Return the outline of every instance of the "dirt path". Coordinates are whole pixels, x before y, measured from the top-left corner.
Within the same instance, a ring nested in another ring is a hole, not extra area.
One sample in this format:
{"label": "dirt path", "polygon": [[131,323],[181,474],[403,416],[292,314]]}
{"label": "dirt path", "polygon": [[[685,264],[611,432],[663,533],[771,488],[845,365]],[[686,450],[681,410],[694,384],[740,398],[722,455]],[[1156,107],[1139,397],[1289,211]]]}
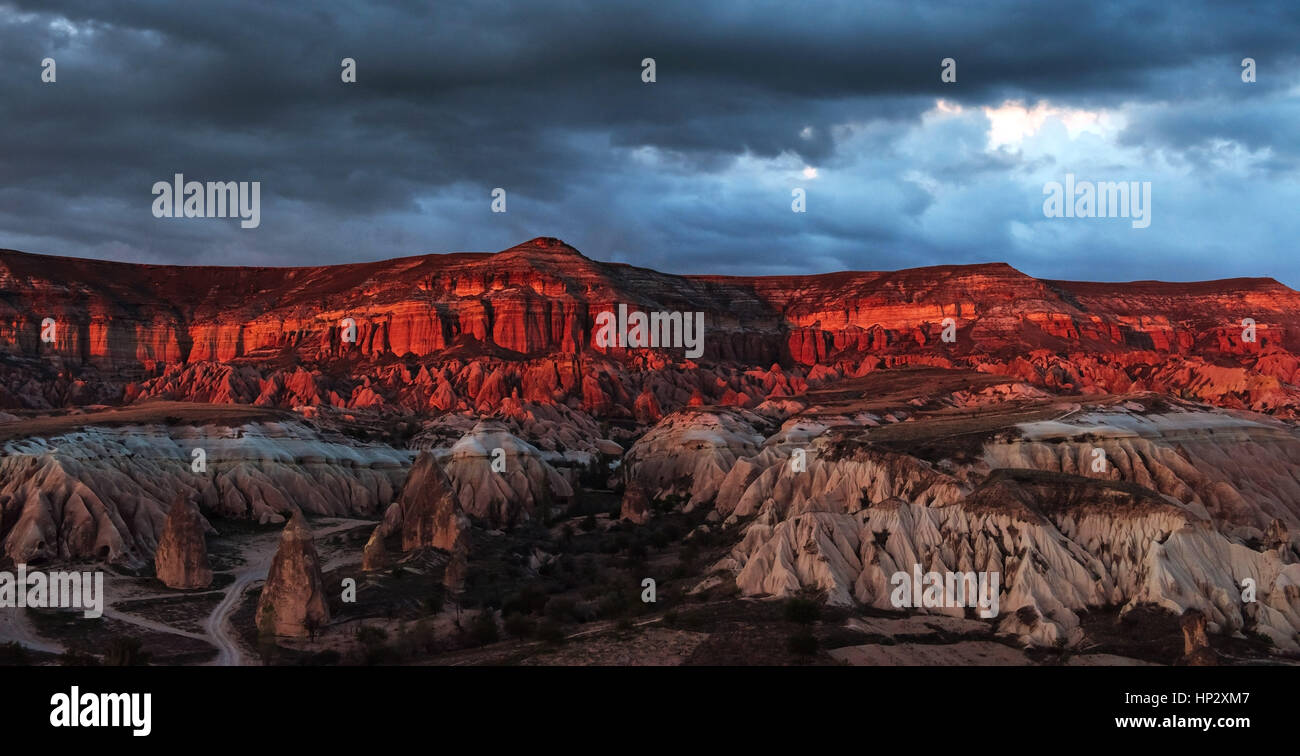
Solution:
{"label": "dirt path", "polygon": [[274,554],[270,554],[261,559],[255,564],[244,568],[236,573],[236,580],[228,587],[222,600],[204,622],[204,630],[210,640],[218,649],[218,655],[212,664],[219,666],[241,665],[243,660],[242,654],[237,643],[227,631],[227,621],[236,604],[242,597],[247,586],[255,580],[264,579]]}
{"label": "dirt path", "polygon": [[[244,665],[245,661],[243,653],[229,626],[229,620],[249,586],[253,583],[265,579],[274,556],[279,537],[277,533],[259,536],[256,542],[248,544],[246,549],[251,552],[256,545],[259,552],[255,558],[234,573],[236,579],[226,590],[225,596],[204,622],[204,631],[208,640],[218,648],[218,657],[210,664],[218,666]],[[332,534],[364,526],[374,527],[374,522],[362,520],[345,520],[340,523],[312,532],[315,541]]]}

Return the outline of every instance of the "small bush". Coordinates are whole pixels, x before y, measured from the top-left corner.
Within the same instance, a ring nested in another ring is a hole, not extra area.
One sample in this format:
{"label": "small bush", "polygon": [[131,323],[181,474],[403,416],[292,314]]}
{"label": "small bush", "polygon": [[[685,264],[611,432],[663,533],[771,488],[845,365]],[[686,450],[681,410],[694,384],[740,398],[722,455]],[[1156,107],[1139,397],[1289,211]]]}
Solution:
{"label": "small bush", "polygon": [[821,607],[816,601],[805,598],[792,598],[785,603],[784,614],[786,620],[805,625],[811,625],[821,618]]}
{"label": "small bush", "polygon": [[471,625],[469,633],[472,640],[482,646],[497,642],[499,638],[499,632],[493,612],[489,610],[483,610],[478,613]]}
{"label": "small bush", "polygon": [[16,641],[0,645],[0,664],[13,665],[24,665],[29,664],[31,659],[26,648]]}
{"label": "small bush", "polygon": [[556,596],[549,599],[545,607],[545,613],[546,617],[556,622],[561,622],[568,621],[575,618],[576,603],[572,598]]}
{"label": "small bush", "polygon": [[150,654],[142,650],[142,643],[139,638],[124,636],[113,637],[109,643],[107,652],[104,657],[104,666],[143,666],[149,664]]}
{"label": "small bush", "polygon": [[536,627],[536,623],[526,615],[515,613],[506,617],[504,624],[505,630],[510,636],[521,639],[530,637],[535,631]]}
{"label": "small bush", "polygon": [[512,595],[503,602],[502,609],[503,614],[533,614],[542,612],[548,603],[548,597],[542,587],[534,583],[526,586],[518,593]]}
{"label": "small bush", "polygon": [[70,649],[63,652],[59,657],[59,664],[63,666],[99,666],[100,662],[98,658],[93,655],[86,652]]}

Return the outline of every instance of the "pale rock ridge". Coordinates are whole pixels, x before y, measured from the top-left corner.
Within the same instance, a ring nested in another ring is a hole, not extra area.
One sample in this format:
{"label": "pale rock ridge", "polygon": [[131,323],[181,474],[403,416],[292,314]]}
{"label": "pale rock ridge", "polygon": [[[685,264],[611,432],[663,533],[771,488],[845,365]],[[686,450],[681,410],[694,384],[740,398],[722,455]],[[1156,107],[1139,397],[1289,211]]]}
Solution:
{"label": "pale rock ridge", "polygon": [[[1300,526],[1300,436],[1278,421],[1262,417],[1236,417],[1227,413],[1177,411],[1144,415],[1117,413],[1085,413],[1065,422],[1045,422],[1021,424],[1022,438],[992,442],[983,455],[990,467],[1027,468],[1130,481],[1171,496],[1211,516],[1219,528],[1244,538],[1264,538],[1264,531],[1279,522],[1273,530],[1275,541],[1291,526]],[[1104,472],[1094,472],[1094,448],[1105,452]]]}
{"label": "pale rock ridge", "polygon": [[[728,526],[742,528],[740,543],[715,568],[734,577],[743,594],[783,596],[808,588],[823,590],[829,602],[892,609],[890,576],[921,566],[922,571],[997,572],[1002,576],[998,630],[1038,645],[1075,644],[1082,638],[1077,612],[1086,608],[1156,604],[1178,615],[1191,608],[1205,613],[1211,632],[1233,634],[1248,630],[1266,635],[1281,651],[1300,652],[1300,565],[1284,535],[1295,516],[1291,455],[1299,448],[1295,436],[1278,423],[1211,411],[1137,417],[1119,411],[1047,425],[1028,424],[1014,438],[1001,434],[986,444],[979,464],[942,473],[927,461],[861,444],[848,429],[786,443],[790,421],[758,451],[738,459],[724,476],[692,491],[693,500],[712,500]],[[1243,443],[1262,464],[1248,475],[1228,449]],[[1091,448],[1107,448],[1109,475],[1091,475]],[[792,448],[806,448],[806,470],[796,473],[790,460]],[[1242,602],[1242,588],[1247,577],[1258,585],[1258,601]],[[962,608],[933,608],[925,610],[963,616]],[[1264,548],[1245,546],[1254,537]]]}
{"label": "pale rock ridge", "polygon": [[479,422],[448,450],[439,450],[438,455],[455,489],[455,494],[463,512],[493,528],[508,527],[533,517],[540,506],[565,505],[575,495],[570,482],[547,462],[538,448],[510,433],[503,424],[491,420]]}
{"label": "pale rock ridge", "polygon": [[739,459],[756,453],[764,438],[754,428],[765,421],[757,415],[740,411],[683,410],[669,415],[638,440],[624,456],[622,466],[624,481],[636,480],[650,499],[674,495],[689,496],[688,508],[711,502],[725,477]]}
{"label": "pale rock ridge", "polygon": [[[93,558],[133,566],[151,563],[170,505],[179,491],[211,515],[279,523],[297,507],[311,514],[341,516],[374,514],[390,502],[405,476],[406,453],[380,446],[358,446],[328,440],[302,423],[253,423],[233,428],[144,426],[91,427],[46,439],[32,437],[4,443],[0,469],[0,552],[16,561]],[[192,451],[198,447],[206,450],[205,470],[196,473]]]}

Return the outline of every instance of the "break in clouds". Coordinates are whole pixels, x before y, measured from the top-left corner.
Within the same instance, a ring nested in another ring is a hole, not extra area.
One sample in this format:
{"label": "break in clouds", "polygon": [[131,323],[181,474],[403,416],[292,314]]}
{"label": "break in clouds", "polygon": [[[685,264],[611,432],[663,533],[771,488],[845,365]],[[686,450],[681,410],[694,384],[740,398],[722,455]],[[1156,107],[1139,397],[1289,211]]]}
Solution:
{"label": "break in clouds", "polygon": [[[0,246],[35,252],[140,262],[299,265],[462,250],[495,251],[536,236],[560,236],[590,256],[684,273],[775,274],[999,261],[1047,278],[1179,280],[1264,275],[1300,286],[1300,265],[1289,247],[1300,233],[1297,124],[1299,6],[1284,1],[1251,8],[1090,3],[1071,9],[918,4],[658,3],[316,3],[302,9],[255,1],[180,11],[169,2],[104,3],[43,1],[0,4],[0,118],[9,125],[0,154]],[[178,174],[199,182],[261,182],[260,224],[155,217],[151,187]],[[1150,182],[1149,225],[1046,216],[1043,187],[1070,175],[1082,182]],[[509,194],[508,212],[491,212],[495,187]],[[355,60],[355,84],[340,81],[342,59]],[[807,212],[791,213],[791,192],[803,188]],[[43,83],[41,61],[56,60],[57,81]],[[655,82],[643,83],[641,61],[655,58]],[[1243,82],[1241,61],[1256,60],[1255,82]],[[940,81],[944,58],[955,61],[953,82]]]}

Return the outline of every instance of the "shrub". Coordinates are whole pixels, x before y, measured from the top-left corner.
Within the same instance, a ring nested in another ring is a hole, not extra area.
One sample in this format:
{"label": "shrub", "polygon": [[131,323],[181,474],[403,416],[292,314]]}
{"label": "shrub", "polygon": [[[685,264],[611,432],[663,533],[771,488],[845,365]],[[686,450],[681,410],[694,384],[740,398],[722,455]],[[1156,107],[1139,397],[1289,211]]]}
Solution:
{"label": "shrub", "polygon": [[535,630],[535,622],[526,615],[515,613],[506,617],[504,624],[505,629],[508,634],[516,638],[526,638],[531,636]]}
{"label": "shrub", "polygon": [[574,613],[576,606],[576,602],[571,598],[558,596],[550,598],[545,607],[545,616],[556,623],[567,621],[574,618]]}
{"label": "shrub", "polygon": [[616,590],[607,594],[600,599],[598,609],[600,616],[609,618],[622,617],[628,610],[628,603],[626,595],[623,591]]}
{"label": "shrub", "polygon": [[548,597],[544,590],[536,582],[526,586],[518,593],[507,598],[501,607],[503,614],[529,614],[540,613],[548,603]]}
{"label": "shrub", "polygon": [[810,599],[797,597],[789,599],[785,604],[784,615],[786,620],[800,624],[809,625],[821,618],[821,606],[815,601]]}
{"label": "shrub", "polygon": [[149,665],[150,654],[142,651],[142,643],[139,638],[124,636],[117,636],[110,641],[104,660],[104,666],[138,666]]}
{"label": "shrub", "polygon": [[70,649],[64,651],[59,657],[59,664],[63,666],[99,666],[100,662],[98,658],[91,654],[78,650]]}
{"label": "shrub", "polygon": [[30,656],[24,646],[14,641],[0,646],[0,664],[13,665],[27,665],[30,661]]}
{"label": "shrub", "polygon": [[481,646],[487,645],[496,642],[499,638],[498,628],[493,612],[489,610],[481,610],[472,622],[469,632],[471,638]]}

